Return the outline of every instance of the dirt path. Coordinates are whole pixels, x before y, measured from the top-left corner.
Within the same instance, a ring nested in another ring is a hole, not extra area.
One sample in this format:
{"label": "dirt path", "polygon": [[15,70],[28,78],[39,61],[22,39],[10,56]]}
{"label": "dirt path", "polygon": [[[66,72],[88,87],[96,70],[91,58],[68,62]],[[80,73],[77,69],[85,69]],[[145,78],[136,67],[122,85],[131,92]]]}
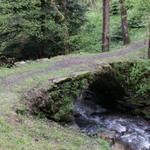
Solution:
{"label": "dirt path", "polygon": [[63,68],[72,67],[75,65],[84,64],[90,65],[94,65],[94,61],[104,59],[108,59],[114,57],[126,56],[128,54],[132,52],[134,52],[138,51],[138,50],[146,47],[147,46],[147,42],[144,40],[133,43],[129,45],[128,46],[121,49],[117,50],[113,52],[109,52],[97,54],[93,54],[86,56],[82,57],[78,55],[79,56],[72,56],[70,55],[66,56],[59,60],[55,63],[49,67],[39,69],[32,71],[27,71],[21,74],[9,75],[1,79],[0,80],[0,84],[6,86],[12,86],[17,84],[30,77],[38,76],[42,75],[55,71],[59,70]]}

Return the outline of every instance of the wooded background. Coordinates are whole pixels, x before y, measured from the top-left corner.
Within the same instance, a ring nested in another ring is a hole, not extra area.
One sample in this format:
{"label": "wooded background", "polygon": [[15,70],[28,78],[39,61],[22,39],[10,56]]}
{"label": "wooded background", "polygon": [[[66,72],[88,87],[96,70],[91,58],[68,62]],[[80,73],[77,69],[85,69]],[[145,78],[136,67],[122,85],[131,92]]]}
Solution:
{"label": "wooded background", "polygon": [[83,49],[88,52],[103,51],[107,51],[113,47],[117,47],[118,43],[129,44],[130,42],[136,40],[131,36],[137,35],[141,33],[146,34],[148,29],[150,9],[150,3],[146,0],[101,0],[103,1],[95,0],[27,0],[0,0],[0,55],[3,55],[7,57],[15,58],[16,60],[35,59],[45,57],[50,57],[55,56],[61,54],[66,54],[72,52],[78,52]]}

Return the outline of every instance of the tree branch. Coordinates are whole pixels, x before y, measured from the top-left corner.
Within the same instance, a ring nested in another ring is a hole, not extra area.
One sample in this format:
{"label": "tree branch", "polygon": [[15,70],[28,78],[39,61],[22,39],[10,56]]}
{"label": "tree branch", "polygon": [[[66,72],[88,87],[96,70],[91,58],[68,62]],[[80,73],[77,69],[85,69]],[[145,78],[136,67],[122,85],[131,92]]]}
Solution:
{"label": "tree branch", "polygon": [[59,10],[56,5],[56,1],[55,0],[51,0],[51,5],[55,10],[57,13],[58,18],[59,16],[60,21],[64,21],[65,17],[64,16]]}

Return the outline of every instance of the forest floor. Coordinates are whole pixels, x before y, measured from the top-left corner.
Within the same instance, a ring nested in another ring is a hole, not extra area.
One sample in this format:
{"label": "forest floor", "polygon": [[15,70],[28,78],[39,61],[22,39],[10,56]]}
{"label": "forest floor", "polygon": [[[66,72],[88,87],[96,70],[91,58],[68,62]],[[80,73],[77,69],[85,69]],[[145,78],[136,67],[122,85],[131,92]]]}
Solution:
{"label": "forest floor", "polygon": [[[55,150],[81,150],[85,149],[89,150],[93,149],[94,150],[109,150],[108,144],[104,141],[96,138],[91,138],[77,131],[63,127],[51,121],[37,117],[29,116],[23,114],[25,109],[21,101],[21,94],[25,91],[33,87],[40,86],[44,86],[46,82],[49,82],[54,79],[61,78],[68,76],[91,69],[95,67],[100,63],[104,63],[121,60],[133,60],[138,58],[144,57],[143,53],[144,53],[148,43],[144,40],[140,41],[136,42],[115,51],[97,54],[89,54],[85,53],[77,54],[73,54],[66,56],[60,56],[50,59],[43,59],[35,61],[28,61],[22,64],[17,63],[21,66],[10,68],[1,68],[0,71],[0,138],[0,150]],[[18,107],[21,113],[17,114]]]}

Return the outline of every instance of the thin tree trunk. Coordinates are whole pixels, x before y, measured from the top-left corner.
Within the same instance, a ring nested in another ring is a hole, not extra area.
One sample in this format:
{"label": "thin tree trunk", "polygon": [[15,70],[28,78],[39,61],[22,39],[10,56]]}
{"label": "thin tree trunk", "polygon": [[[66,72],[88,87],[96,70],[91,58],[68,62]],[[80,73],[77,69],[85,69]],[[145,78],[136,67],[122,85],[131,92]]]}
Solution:
{"label": "thin tree trunk", "polygon": [[128,19],[127,10],[125,6],[125,2],[124,4],[125,0],[119,0],[120,4],[120,8],[121,18],[122,26],[121,24],[122,30],[123,39],[124,45],[131,43],[130,42],[130,40],[128,28],[128,21],[127,17]]}
{"label": "thin tree trunk", "polygon": [[150,59],[150,22],[149,24],[149,32],[148,45],[148,59]]}
{"label": "thin tree trunk", "polygon": [[[46,19],[45,21],[46,17],[44,13],[45,5],[45,0],[40,0],[41,4],[41,13],[42,15],[40,17],[41,26],[41,30],[42,36],[45,36],[47,34],[46,31],[45,25]],[[38,58],[42,58],[44,55],[44,50],[45,50],[47,46],[42,39],[40,46],[41,44],[41,48],[39,50],[38,54]]]}
{"label": "thin tree trunk", "polygon": [[64,46],[65,54],[68,54],[69,52],[69,46],[68,41],[69,37],[69,33],[67,25],[67,19],[66,21],[67,15],[67,0],[62,0],[62,4],[64,11],[64,15],[65,17],[63,22],[64,34]]}
{"label": "thin tree trunk", "polygon": [[43,14],[45,7],[45,0],[41,0],[41,11],[42,15],[40,16],[41,24],[41,31],[44,36],[45,33],[45,29],[46,31],[45,26],[45,19],[46,17],[44,13]]}
{"label": "thin tree trunk", "polygon": [[57,13],[58,18],[59,16],[60,21],[63,21],[65,17],[64,16],[58,9],[56,5],[56,0],[51,0],[51,5]]}
{"label": "thin tree trunk", "polygon": [[63,8],[64,12],[64,15],[59,11],[56,5],[56,0],[51,0],[51,4],[54,9],[56,10],[57,14],[57,15],[62,23],[64,32],[64,53],[67,54],[69,53],[69,43],[68,45],[69,34],[67,24],[66,18],[67,16],[67,7],[66,9],[67,4],[67,0],[61,0],[61,4]]}
{"label": "thin tree trunk", "polygon": [[109,0],[103,0],[103,24],[102,39],[102,52],[109,51],[109,44],[110,40],[109,33],[109,23],[110,19],[109,14]]}
{"label": "thin tree trunk", "polygon": [[98,9],[97,8],[96,1],[95,0],[91,0],[91,5],[94,10]]}

